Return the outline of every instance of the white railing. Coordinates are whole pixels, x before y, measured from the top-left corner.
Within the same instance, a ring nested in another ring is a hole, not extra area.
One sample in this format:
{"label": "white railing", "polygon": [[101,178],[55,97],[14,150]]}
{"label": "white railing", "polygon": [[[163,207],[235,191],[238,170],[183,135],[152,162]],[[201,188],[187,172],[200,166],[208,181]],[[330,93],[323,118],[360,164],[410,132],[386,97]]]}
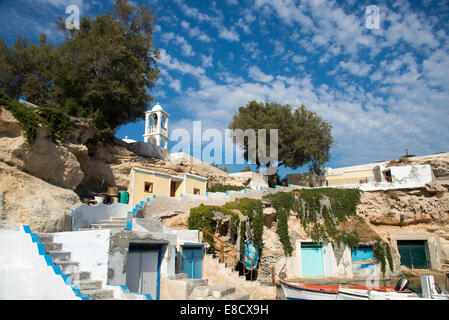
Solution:
{"label": "white railing", "polygon": [[[145,134],[159,133],[158,127],[156,126],[150,126],[147,130]],[[160,133],[165,136],[167,136],[167,129],[163,127],[160,128]]]}

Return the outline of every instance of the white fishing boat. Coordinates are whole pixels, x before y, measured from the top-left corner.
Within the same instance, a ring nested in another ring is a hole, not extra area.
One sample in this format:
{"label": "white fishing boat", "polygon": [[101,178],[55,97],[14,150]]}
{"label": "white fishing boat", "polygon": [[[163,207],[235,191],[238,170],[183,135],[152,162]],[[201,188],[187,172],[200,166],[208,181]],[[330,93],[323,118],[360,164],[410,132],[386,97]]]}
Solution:
{"label": "white fishing boat", "polygon": [[280,281],[282,287],[287,300],[336,300],[338,292],[339,286],[327,285],[303,284]]}
{"label": "white fishing boat", "polygon": [[449,300],[449,294],[443,294],[434,281],[434,277],[430,275],[422,275],[420,279],[421,280],[422,294],[418,294],[416,290],[409,288],[409,282],[406,278],[401,278],[395,287],[380,287],[348,286],[326,285],[307,284],[303,284],[280,281],[282,287],[287,300]]}

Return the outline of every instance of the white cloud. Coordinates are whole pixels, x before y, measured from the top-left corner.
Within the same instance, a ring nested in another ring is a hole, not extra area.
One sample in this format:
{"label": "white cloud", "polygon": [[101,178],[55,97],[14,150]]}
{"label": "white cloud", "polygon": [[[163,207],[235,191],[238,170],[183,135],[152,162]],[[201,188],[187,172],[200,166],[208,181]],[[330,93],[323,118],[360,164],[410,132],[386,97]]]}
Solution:
{"label": "white cloud", "polygon": [[208,56],[201,54],[202,64],[202,65],[204,68],[211,67],[213,66],[212,59],[213,61],[212,55]]}
{"label": "white cloud", "polygon": [[173,88],[176,92],[180,93],[181,91],[181,84],[179,80],[177,79],[172,79],[172,80],[169,84],[170,87]]}
{"label": "white cloud", "polygon": [[367,76],[371,70],[372,66],[363,62],[359,62],[347,61],[349,62],[340,61],[339,66],[343,69],[345,69],[352,74],[360,77],[361,76]]}
{"label": "white cloud", "polygon": [[191,56],[195,55],[195,52],[193,50],[191,45],[186,41],[184,37],[177,35],[174,40],[175,43],[181,46],[183,55],[187,56]]}
{"label": "white cloud", "polygon": [[197,27],[192,27],[189,22],[183,21],[182,20],[181,25],[184,29],[186,29],[189,34],[189,36],[201,41],[206,42],[211,42],[212,40],[207,34],[203,32]]}
{"label": "white cloud", "polygon": [[251,54],[251,58],[254,59],[260,58],[259,57],[261,53],[260,49],[258,49],[258,46],[256,42],[252,41],[248,42],[242,43],[242,45],[245,51]]}
{"label": "white cloud", "polygon": [[161,40],[166,44],[172,42],[177,45],[181,46],[182,54],[185,56],[191,56],[195,55],[195,53],[192,48],[192,47],[185,39],[185,38],[179,35],[176,35],[172,32],[163,32],[161,35]]}
{"label": "white cloud", "polygon": [[223,26],[221,26],[219,30],[218,36],[223,39],[230,41],[239,41],[240,39],[239,35],[235,30],[229,29]]}
{"label": "white cloud", "polygon": [[253,66],[249,68],[249,76],[254,80],[260,82],[270,82],[275,78],[271,75],[268,75],[264,73],[256,66]]}
{"label": "white cloud", "polygon": [[170,70],[173,70],[181,72],[183,74],[188,74],[196,77],[200,77],[201,76],[205,73],[203,68],[194,66],[190,64],[182,62],[175,58],[173,58],[167,53],[165,49],[160,49],[160,58],[159,63],[163,66]]}

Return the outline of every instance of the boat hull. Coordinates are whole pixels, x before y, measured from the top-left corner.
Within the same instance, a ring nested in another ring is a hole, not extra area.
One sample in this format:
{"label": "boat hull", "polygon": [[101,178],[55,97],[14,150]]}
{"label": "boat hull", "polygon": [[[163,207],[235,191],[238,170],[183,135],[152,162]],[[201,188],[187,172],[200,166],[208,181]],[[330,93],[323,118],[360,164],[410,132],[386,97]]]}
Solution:
{"label": "boat hull", "polygon": [[281,285],[284,291],[285,296],[287,300],[336,300],[338,291],[338,287],[334,286],[325,287],[320,290],[319,286],[298,285],[285,282],[281,280]]}

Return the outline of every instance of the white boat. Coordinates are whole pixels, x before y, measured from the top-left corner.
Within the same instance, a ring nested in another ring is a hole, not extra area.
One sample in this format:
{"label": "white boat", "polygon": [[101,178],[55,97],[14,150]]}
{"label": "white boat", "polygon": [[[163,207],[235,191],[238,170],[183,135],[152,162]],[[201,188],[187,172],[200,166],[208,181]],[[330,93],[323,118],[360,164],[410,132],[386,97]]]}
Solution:
{"label": "white boat", "polygon": [[339,287],[330,285],[323,285],[303,284],[280,281],[282,287],[287,300],[336,300],[338,292]]}
{"label": "white boat", "polygon": [[395,291],[385,290],[387,291],[367,290],[356,289],[346,288],[340,288],[337,296],[337,300],[412,300],[417,299],[422,300],[422,298],[415,293],[410,291],[399,292]]}
{"label": "white boat", "polygon": [[360,286],[350,286],[324,285],[302,284],[280,281],[282,287],[287,300],[449,300],[449,294],[442,294],[434,281],[434,277],[430,275],[421,275],[421,279],[422,294],[418,294],[415,290],[408,288],[408,280],[403,278],[399,280],[396,287],[376,287],[372,288]]}

